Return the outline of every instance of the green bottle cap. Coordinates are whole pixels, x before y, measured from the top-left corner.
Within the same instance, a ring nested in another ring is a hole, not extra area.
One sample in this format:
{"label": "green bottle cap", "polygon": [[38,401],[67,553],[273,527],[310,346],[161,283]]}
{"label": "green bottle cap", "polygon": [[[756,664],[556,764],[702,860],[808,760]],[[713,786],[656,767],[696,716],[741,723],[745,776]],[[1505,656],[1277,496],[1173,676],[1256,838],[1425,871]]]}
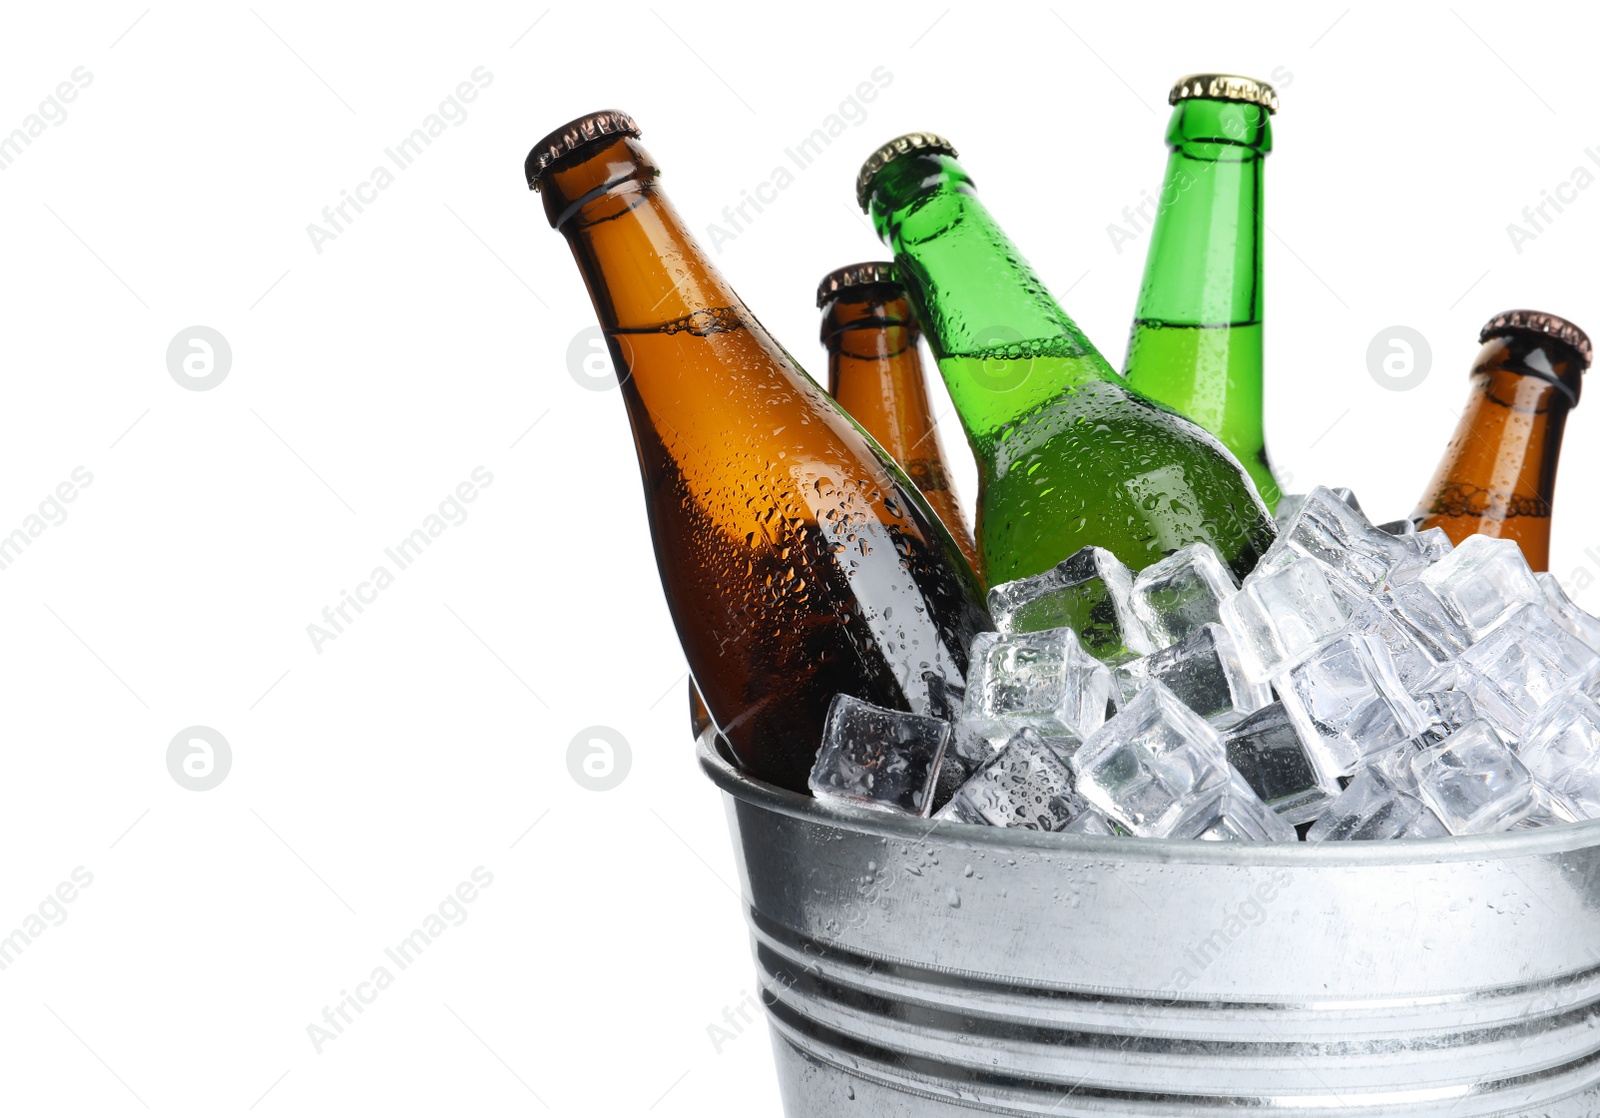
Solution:
{"label": "green bottle cap", "polygon": [[858,203],[865,213],[867,209],[867,198],[871,182],[882,169],[898,157],[913,152],[933,154],[944,153],[957,158],[958,154],[949,140],[930,132],[913,132],[899,137],[881,146],[869,156],[858,174],[856,185]]}
{"label": "green bottle cap", "polygon": [[539,178],[552,163],[595,141],[616,136],[640,137],[640,129],[631,117],[617,110],[601,110],[576,119],[547,135],[532,148],[525,162],[525,173],[530,190],[539,191]]}
{"label": "green bottle cap", "polygon": [[1278,94],[1269,83],[1243,76],[1226,74],[1204,73],[1188,75],[1180,79],[1169,93],[1168,104],[1175,105],[1181,101],[1198,98],[1251,103],[1265,107],[1269,113],[1276,113],[1279,106]]}
{"label": "green bottle cap", "polygon": [[836,269],[823,278],[817,290],[817,307],[822,307],[826,301],[845,289],[875,284],[900,284],[891,262],[874,261],[855,264]]}
{"label": "green bottle cap", "polygon": [[1539,334],[1564,343],[1576,351],[1586,366],[1592,362],[1592,345],[1586,333],[1571,322],[1553,314],[1523,309],[1504,311],[1494,316],[1480,330],[1479,340],[1481,344],[1492,338],[1523,331]]}

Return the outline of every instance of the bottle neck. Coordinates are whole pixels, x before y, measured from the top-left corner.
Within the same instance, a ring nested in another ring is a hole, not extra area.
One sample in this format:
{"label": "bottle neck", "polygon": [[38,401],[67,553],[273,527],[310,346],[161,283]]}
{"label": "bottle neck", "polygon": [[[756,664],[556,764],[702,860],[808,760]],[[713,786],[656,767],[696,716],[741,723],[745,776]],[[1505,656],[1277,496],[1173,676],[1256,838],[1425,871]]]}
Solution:
{"label": "bottle neck", "polygon": [[653,329],[707,312],[730,308],[734,319],[746,314],[741,301],[707,258],[668,199],[655,187],[659,169],[637,139],[623,136],[565,167],[552,168],[541,181],[541,195],[549,223],[566,237],[588,287],[602,328],[609,332]]}
{"label": "bottle neck", "polygon": [[1165,136],[1171,152],[1157,205],[1135,320],[1160,325],[1221,327],[1259,324],[1262,312],[1263,168],[1272,143],[1269,113],[1256,104],[1192,98],[1176,104]]}
{"label": "bottle neck", "polygon": [[911,470],[911,460],[935,455],[937,448],[927,436],[934,426],[918,346],[920,331],[904,289],[896,285],[869,285],[840,294],[824,306],[821,339],[828,354],[829,394],[876,439],[891,456]]}
{"label": "bottle neck", "polygon": [[1441,526],[1456,543],[1475,532],[1517,540],[1534,570],[1547,570],[1550,520],[1553,506],[1558,462],[1566,415],[1580,395],[1583,363],[1568,347],[1537,335],[1525,334],[1490,339],[1482,348],[1472,371],[1470,396],[1453,437],[1415,515],[1424,527]]}
{"label": "bottle neck", "polygon": [[[873,179],[868,205],[877,231],[895,252],[896,262],[969,437],[978,442],[1078,383],[1119,378],[1058,303],[978,198],[969,176],[951,155],[914,153],[895,160]],[[1020,371],[1013,367],[1020,360],[1030,367]]]}

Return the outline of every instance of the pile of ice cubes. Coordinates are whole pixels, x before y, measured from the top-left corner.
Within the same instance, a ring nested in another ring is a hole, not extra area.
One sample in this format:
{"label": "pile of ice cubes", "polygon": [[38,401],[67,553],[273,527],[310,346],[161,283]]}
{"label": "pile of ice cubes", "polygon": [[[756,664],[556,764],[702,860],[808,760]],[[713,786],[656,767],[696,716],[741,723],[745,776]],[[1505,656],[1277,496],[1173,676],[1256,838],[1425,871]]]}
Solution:
{"label": "pile of ice cubes", "polygon": [[944,718],[885,710],[842,694],[833,701],[810,784],[817,798],[958,823],[1086,834],[1224,840],[1308,841],[1421,838],[1515,830],[1600,817],[1600,621],[1572,604],[1552,575],[1532,573],[1515,542],[1474,535],[1454,549],[1439,529],[1416,533],[1406,521],[1374,528],[1349,492],[1319,488],[1279,506],[1280,537],[1240,586],[1206,544],[1194,544],[1134,575],[1106,550],[1087,547],[1043,574],[995,586],[988,603],[998,630],[974,640],[965,694],[946,694]]}

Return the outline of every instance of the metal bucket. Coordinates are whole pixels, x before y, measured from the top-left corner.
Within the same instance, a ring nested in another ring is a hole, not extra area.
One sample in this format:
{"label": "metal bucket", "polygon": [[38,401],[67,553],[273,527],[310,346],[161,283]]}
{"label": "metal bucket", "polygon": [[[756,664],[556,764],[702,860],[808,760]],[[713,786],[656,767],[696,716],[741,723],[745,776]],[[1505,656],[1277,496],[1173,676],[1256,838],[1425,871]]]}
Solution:
{"label": "metal bucket", "polygon": [[853,810],[839,812],[743,776],[706,736],[699,761],[725,795],[787,1118],[972,1115],[1189,1116],[1252,1108],[1297,1115],[1600,1118],[1600,822],[1505,835],[1386,843],[1240,844],[1090,838],[942,824]]}

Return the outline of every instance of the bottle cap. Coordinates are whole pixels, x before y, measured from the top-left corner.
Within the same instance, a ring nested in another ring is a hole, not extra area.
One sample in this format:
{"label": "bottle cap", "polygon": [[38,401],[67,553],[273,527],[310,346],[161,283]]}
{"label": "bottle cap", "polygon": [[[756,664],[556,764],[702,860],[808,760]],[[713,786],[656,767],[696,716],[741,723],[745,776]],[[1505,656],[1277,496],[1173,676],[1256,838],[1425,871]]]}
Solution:
{"label": "bottle cap", "polygon": [[1542,335],[1565,343],[1579,354],[1586,366],[1592,362],[1592,345],[1586,333],[1574,324],[1556,315],[1525,309],[1500,312],[1480,329],[1479,339],[1480,343],[1519,331],[1526,331]]}
{"label": "bottle cap", "polygon": [[858,174],[856,188],[858,203],[863,211],[867,211],[867,197],[871,182],[882,169],[898,157],[913,152],[932,153],[944,153],[956,158],[958,154],[949,140],[930,132],[913,132],[899,137],[881,146],[868,157]]}
{"label": "bottle cap", "polygon": [[817,304],[819,308],[830,298],[845,289],[875,284],[890,283],[899,284],[892,262],[875,261],[855,264],[839,268],[824,277],[817,290]]}
{"label": "bottle cap", "polygon": [[539,191],[539,178],[550,164],[592,142],[615,136],[640,137],[640,129],[630,116],[618,110],[602,110],[585,115],[562,126],[539,141],[530,152],[525,163],[525,172],[530,190]]}
{"label": "bottle cap", "polygon": [[1179,80],[1170,91],[1168,101],[1173,106],[1184,100],[1199,98],[1251,103],[1265,107],[1269,113],[1276,113],[1279,106],[1278,94],[1269,83],[1238,75],[1204,73],[1187,75]]}

